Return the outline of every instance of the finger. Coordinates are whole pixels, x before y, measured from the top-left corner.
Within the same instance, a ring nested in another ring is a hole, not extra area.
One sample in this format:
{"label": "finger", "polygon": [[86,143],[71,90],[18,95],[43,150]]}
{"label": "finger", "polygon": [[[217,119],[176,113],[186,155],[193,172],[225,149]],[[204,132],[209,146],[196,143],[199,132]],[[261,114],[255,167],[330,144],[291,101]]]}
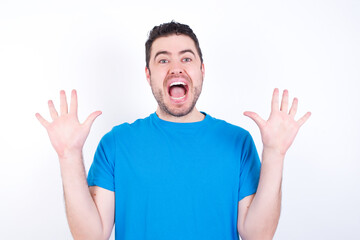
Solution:
{"label": "finger", "polygon": [[84,125],[88,127],[89,128],[91,127],[94,121],[98,116],[102,114],[102,112],[101,111],[98,111],[94,112],[88,116],[88,117],[83,124]]}
{"label": "finger", "polygon": [[50,123],[46,120],[38,113],[35,114],[36,117],[42,125],[46,128],[48,127]]}
{"label": "finger", "polygon": [[272,98],[272,102],[271,107],[272,111],[277,111],[279,108],[279,89],[277,88],[275,88],[273,94]]}
{"label": "finger", "polygon": [[311,115],[311,112],[307,112],[304,116],[297,121],[300,127],[306,122]]}
{"label": "finger", "polygon": [[263,128],[262,127],[265,123],[267,121],[265,121],[256,113],[248,111],[247,111],[243,113],[245,114],[244,115],[252,119],[257,124],[259,128]]}
{"label": "finger", "polygon": [[52,100],[49,100],[48,103],[48,105],[50,113],[52,119],[55,120],[57,117],[58,119],[58,113],[55,108],[53,103]]}
{"label": "finger", "polygon": [[294,118],[296,114],[298,106],[298,99],[296,98],[294,98],[292,104],[291,108],[290,109],[290,113],[289,111],[290,116],[292,116]]}
{"label": "finger", "polygon": [[75,89],[73,90],[72,91],[71,96],[70,109],[70,113],[78,115],[77,114],[78,103],[77,98],[77,93]]}
{"label": "finger", "polygon": [[69,113],[68,112],[68,106],[65,92],[66,91],[62,90],[60,92],[60,111],[61,115]]}
{"label": "finger", "polygon": [[281,104],[280,111],[282,111],[287,112],[288,108],[288,99],[289,93],[288,95],[288,90],[284,90],[283,92]]}

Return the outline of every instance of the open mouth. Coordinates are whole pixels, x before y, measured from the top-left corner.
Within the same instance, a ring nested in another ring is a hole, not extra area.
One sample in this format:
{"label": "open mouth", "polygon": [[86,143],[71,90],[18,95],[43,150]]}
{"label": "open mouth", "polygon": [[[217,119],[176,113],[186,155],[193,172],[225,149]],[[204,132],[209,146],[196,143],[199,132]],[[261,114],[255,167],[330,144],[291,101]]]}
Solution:
{"label": "open mouth", "polygon": [[171,98],[175,100],[179,100],[185,98],[186,95],[188,91],[188,87],[186,83],[185,82],[177,81],[176,82],[172,82],[169,87],[168,91]]}

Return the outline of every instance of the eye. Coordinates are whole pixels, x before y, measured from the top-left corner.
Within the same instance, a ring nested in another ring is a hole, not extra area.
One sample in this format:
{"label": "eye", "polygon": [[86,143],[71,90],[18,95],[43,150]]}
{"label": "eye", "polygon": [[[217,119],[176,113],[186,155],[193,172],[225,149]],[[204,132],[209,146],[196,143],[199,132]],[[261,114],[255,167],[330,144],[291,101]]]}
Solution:
{"label": "eye", "polygon": [[164,64],[164,63],[168,63],[169,61],[165,59],[161,59],[160,61],[159,59],[159,63]]}
{"label": "eye", "polygon": [[182,61],[185,62],[191,62],[193,60],[190,58],[183,58]]}

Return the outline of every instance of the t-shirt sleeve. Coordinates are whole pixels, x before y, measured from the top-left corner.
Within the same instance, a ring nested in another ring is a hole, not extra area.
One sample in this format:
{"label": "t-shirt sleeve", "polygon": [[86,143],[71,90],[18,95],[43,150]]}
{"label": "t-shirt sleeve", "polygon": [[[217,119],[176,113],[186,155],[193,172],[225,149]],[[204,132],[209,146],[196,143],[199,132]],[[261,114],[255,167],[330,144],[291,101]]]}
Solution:
{"label": "t-shirt sleeve", "polygon": [[104,136],[101,140],[99,144],[95,153],[94,159],[89,171],[88,175],[87,180],[89,186],[98,186],[106,189],[111,191],[115,191],[114,177],[115,151],[115,140],[113,134],[113,130]]}
{"label": "t-shirt sleeve", "polygon": [[242,143],[242,153],[240,163],[240,178],[239,182],[238,201],[242,200],[245,197],[256,193],[259,181],[261,164],[257,150],[251,135],[248,132]]}

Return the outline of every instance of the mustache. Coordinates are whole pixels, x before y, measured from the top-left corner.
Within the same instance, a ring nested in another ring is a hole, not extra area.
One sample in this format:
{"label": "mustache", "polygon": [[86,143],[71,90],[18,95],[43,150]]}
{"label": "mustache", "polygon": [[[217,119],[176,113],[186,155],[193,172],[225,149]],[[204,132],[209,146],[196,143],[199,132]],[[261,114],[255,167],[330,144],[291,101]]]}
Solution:
{"label": "mustache", "polygon": [[191,82],[191,79],[185,74],[170,74],[165,78],[166,82],[172,79],[177,78],[183,78],[190,82]]}

